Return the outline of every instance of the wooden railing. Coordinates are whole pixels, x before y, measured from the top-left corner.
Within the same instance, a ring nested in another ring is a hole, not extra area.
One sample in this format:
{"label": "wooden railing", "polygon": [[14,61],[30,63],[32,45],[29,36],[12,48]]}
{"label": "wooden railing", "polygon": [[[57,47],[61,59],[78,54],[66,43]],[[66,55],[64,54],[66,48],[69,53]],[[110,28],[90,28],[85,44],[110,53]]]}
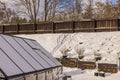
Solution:
{"label": "wooden railing", "polygon": [[89,20],[91,19],[87,20],[73,21],[67,21],[51,22],[42,22],[35,24],[28,23],[22,24],[8,24],[0,25],[0,33],[5,34],[28,34],[43,33],[67,33],[82,32],[104,32],[108,31],[106,32],[113,31],[119,31],[120,29],[120,19],[99,19]]}

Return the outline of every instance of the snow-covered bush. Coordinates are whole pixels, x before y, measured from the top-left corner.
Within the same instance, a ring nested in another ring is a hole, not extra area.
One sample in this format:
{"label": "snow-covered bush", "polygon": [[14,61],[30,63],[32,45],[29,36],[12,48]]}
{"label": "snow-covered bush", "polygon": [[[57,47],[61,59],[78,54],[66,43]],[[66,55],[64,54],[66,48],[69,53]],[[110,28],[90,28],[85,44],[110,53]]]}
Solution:
{"label": "snow-covered bush", "polygon": [[79,59],[81,59],[85,56],[83,55],[85,50],[80,44],[78,45],[76,45],[74,49],[78,55]]}
{"label": "snow-covered bush", "polygon": [[97,57],[101,57],[101,54],[99,53],[94,53],[94,56]]}
{"label": "snow-covered bush", "polygon": [[101,60],[102,57],[100,53],[99,52],[95,52],[94,54],[95,58],[96,61]]}
{"label": "snow-covered bush", "polygon": [[68,52],[70,52],[72,50],[71,47],[64,46],[58,50],[62,53],[64,59],[65,58],[68,56]]}
{"label": "snow-covered bush", "polygon": [[117,53],[119,60],[120,58],[120,52]]}

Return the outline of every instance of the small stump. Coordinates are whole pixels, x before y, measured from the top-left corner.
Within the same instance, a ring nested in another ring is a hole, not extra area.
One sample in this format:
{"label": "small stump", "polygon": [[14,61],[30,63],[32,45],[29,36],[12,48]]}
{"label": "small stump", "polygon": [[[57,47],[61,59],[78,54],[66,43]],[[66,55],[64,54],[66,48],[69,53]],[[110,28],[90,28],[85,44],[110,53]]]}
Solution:
{"label": "small stump", "polygon": [[100,71],[99,76],[104,77],[105,77],[105,73],[103,72],[101,72]]}
{"label": "small stump", "polygon": [[62,56],[63,59],[66,59],[67,57],[67,55]]}
{"label": "small stump", "polygon": [[83,59],[85,57],[83,56],[79,56],[79,59]]}
{"label": "small stump", "polygon": [[99,74],[100,73],[96,72],[95,71],[94,76],[99,76]]}
{"label": "small stump", "polygon": [[95,60],[98,61],[102,59],[101,57],[96,57]]}

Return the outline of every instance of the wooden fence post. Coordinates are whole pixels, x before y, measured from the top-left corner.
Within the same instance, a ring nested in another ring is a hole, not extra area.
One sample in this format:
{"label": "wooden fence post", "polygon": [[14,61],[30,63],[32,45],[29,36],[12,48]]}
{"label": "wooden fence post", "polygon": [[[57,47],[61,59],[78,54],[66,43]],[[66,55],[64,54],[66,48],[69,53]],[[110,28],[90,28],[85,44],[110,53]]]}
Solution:
{"label": "wooden fence post", "polygon": [[35,22],[34,25],[33,33],[36,34],[37,26],[37,24]]}
{"label": "wooden fence post", "polygon": [[0,30],[2,30],[2,34],[4,34],[5,30],[4,25],[2,25],[2,29]]}
{"label": "wooden fence post", "polygon": [[17,25],[17,34],[19,34],[20,26],[18,22]]}
{"label": "wooden fence post", "polygon": [[120,27],[120,19],[118,19],[118,27]]}
{"label": "wooden fence post", "polygon": [[75,30],[75,21],[72,21],[72,31],[74,34]]}
{"label": "wooden fence post", "polygon": [[119,32],[119,19],[117,19],[117,29]]}
{"label": "wooden fence post", "polygon": [[96,27],[97,29],[97,20],[94,19],[93,21],[94,23],[94,32],[97,32]]}
{"label": "wooden fence post", "polygon": [[53,21],[52,24],[52,33],[55,33],[55,26]]}

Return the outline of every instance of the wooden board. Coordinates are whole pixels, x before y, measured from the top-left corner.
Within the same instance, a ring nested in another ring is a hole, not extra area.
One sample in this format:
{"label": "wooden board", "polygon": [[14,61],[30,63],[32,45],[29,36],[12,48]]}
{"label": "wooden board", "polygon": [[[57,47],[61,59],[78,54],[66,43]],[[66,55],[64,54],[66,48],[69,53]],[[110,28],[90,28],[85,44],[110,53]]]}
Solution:
{"label": "wooden board", "polygon": [[78,68],[83,69],[95,69],[96,67],[96,63],[94,62],[82,61],[78,61]]}
{"label": "wooden board", "polygon": [[116,64],[112,64],[102,63],[98,63],[98,71],[100,71],[112,73],[117,73],[118,71],[118,65]]}

